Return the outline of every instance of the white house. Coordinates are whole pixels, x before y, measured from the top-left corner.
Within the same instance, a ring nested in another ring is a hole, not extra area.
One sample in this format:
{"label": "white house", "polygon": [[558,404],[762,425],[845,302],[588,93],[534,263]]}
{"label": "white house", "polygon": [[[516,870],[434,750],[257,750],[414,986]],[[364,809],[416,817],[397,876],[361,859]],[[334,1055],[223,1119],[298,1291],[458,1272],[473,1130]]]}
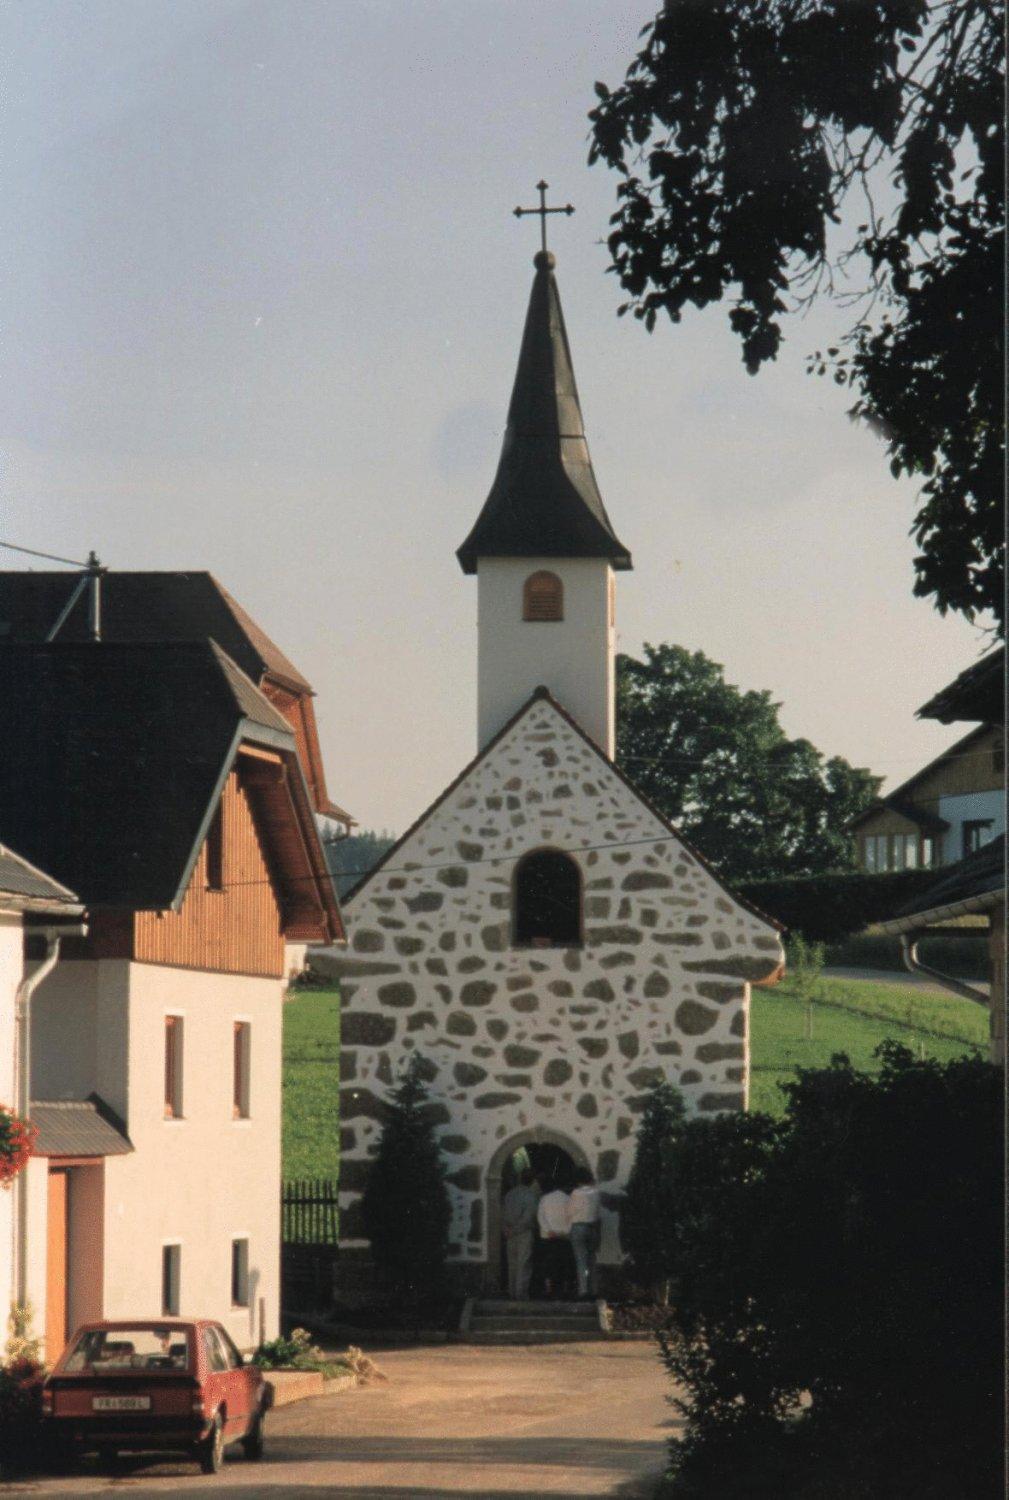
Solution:
{"label": "white house", "polygon": [[[82,931],[80,923],[81,908],[73,893],[0,844],[0,1102],[22,1115],[27,1115],[26,1063],[27,1015],[32,989],[30,968],[26,973],[24,953],[26,931],[38,930],[49,933],[50,961],[58,961],[58,945],[51,936],[61,930]],[[10,1309],[23,1306],[45,1297],[45,1173],[35,1161],[15,1179],[12,1190],[0,1191],[0,1314],[5,1326]],[[7,1336],[6,1326],[0,1328],[0,1351]],[[41,1225],[42,1235],[30,1236],[32,1225]]]}
{"label": "white house", "polygon": [[[733,895],[614,765],[615,573],[632,565],[607,516],[591,466],[551,254],[539,253],[498,473],[476,524],[458,554],[464,573],[476,575],[478,602],[478,755],[345,900],[351,950],[333,960],[342,977],[341,1210],[342,1280],[366,1248],[359,1201],[379,1135],[386,1091],[412,1052],[424,1057],[441,1147],[448,1158],[454,1210],[451,1254],[462,1279],[491,1289],[500,1283],[499,1202],[522,1151],[547,1174],[588,1164],[611,1199],[627,1179],[639,1116],[650,1084],[669,1078],[695,1112],[740,1109],[747,1103],[749,983],[771,980],[784,963],[779,933],[770,920]],[[606,1223],[602,1261],[620,1258],[613,1216]]]}
{"label": "white house", "polygon": [[61,963],[38,987],[32,1001],[31,1109],[48,1200],[46,1287],[33,1298],[51,1359],[76,1323],[91,1318],[205,1314],[222,1319],[241,1348],[277,1333],[279,1310],[281,1019],[288,942],[331,942],[343,932],[292,727],[218,645],[97,642],[6,646],[0,653],[0,683],[22,729],[0,767],[0,823],[14,845],[77,892],[87,911],[88,937],[64,940]]}

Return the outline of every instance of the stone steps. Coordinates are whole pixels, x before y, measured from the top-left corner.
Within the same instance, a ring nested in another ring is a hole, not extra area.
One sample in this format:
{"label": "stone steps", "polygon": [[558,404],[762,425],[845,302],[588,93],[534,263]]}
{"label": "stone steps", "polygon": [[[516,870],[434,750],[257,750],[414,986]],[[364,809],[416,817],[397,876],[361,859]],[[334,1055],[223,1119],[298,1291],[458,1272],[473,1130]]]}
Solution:
{"label": "stone steps", "polygon": [[607,1337],[609,1324],[608,1308],[601,1300],[590,1302],[513,1302],[500,1299],[473,1299],[465,1304],[460,1322],[460,1336],[464,1341],[476,1343],[527,1344],[585,1341]]}

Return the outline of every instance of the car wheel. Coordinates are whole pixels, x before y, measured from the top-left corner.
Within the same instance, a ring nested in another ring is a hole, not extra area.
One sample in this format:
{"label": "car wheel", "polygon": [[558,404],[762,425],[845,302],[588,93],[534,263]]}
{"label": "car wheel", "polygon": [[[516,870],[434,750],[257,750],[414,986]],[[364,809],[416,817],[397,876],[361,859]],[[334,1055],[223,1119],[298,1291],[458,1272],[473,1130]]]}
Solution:
{"label": "car wheel", "polygon": [[205,1439],[198,1445],[198,1455],[201,1471],[207,1474],[217,1474],[223,1466],[224,1456],[224,1426],[220,1413],[215,1413],[210,1431]]}
{"label": "car wheel", "polygon": [[262,1459],[264,1452],[264,1415],[260,1412],[254,1419],[246,1435],[242,1440],[242,1445],[245,1457],[249,1460],[256,1461]]}

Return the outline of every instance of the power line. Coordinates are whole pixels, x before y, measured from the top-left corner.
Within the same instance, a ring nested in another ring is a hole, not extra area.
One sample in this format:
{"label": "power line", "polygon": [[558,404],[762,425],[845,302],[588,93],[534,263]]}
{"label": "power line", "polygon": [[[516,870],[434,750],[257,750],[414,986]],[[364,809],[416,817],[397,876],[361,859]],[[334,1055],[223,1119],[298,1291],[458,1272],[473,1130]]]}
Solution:
{"label": "power line", "polygon": [[82,569],[89,567],[89,563],[71,559],[0,540],[0,547],[44,559],[62,563]]}
{"label": "power line", "polygon": [[[382,874],[412,874],[420,871],[439,870],[457,866],[469,868],[477,865],[514,863],[522,859],[529,850],[517,853],[508,853],[476,859],[463,859],[397,866],[382,867]],[[573,849],[564,849],[552,844],[548,848],[571,857],[583,853],[665,843],[683,844],[676,835],[668,833],[662,836],[625,841],[615,841],[592,845],[579,846]],[[331,871],[333,879],[367,875],[378,868],[377,864],[359,869]],[[223,889],[233,889],[274,883],[266,878],[248,881],[226,882]],[[317,881],[317,876],[302,876],[295,879]],[[688,849],[683,849],[692,859],[696,856]],[[334,845],[344,840],[333,840]]]}

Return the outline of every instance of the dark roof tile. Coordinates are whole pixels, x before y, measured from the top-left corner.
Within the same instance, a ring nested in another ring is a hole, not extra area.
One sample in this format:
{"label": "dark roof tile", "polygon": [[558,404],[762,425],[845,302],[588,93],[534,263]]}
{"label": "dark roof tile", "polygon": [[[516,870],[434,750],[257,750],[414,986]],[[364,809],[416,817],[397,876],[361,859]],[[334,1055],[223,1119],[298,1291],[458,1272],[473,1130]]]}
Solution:
{"label": "dark roof tile", "polygon": [[531,292],[500,462],[492,488],[476,522],[457,554],[464,572],[474,573],[480,556],[598,557],[608,559],[616,569],[631,568],[631,556],[614,532],[599,491],[589,454],[570,352],[551,255],[536,256],[537,271]]}

